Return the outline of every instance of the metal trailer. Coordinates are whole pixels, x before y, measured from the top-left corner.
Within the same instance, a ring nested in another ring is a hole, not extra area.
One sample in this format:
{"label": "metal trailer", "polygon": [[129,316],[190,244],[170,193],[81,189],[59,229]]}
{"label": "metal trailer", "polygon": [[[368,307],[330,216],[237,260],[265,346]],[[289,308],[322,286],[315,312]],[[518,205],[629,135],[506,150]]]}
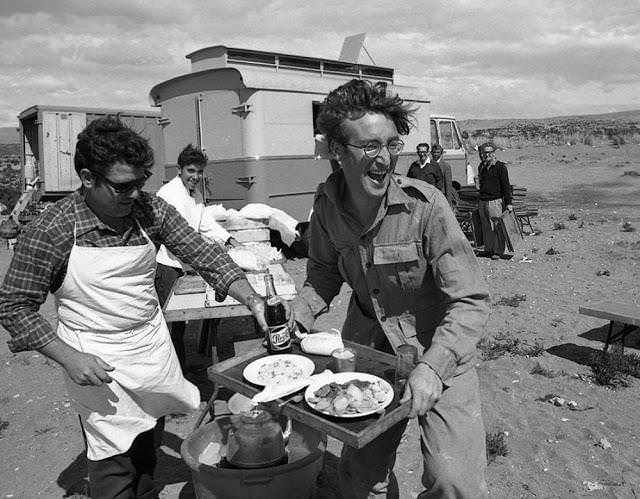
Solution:
{"label": "metal trailer", "polygon": [[191,62],[191,72],[157,84],[150,91],[150,103],[161,108],[165,153],[168,162],[167,179],[175,175],[175,162],[181,149],[189,142],[200,146],[209,157],[206,173],[209,192],[206,199],[210,202],[221,203],[227,208],[239,208],[248,203],[264,203],[283,210],[298,220],[307,220],[317,185],[326,179],[332,170],[327,148],[316,140],[317,130],[314,125],[320,104],[329,91],[354,78],[386,82],[417,109],[415,129],[405,139],[405,149],[398,162],[397,171],[404,174],[415,157],[416,144],[430,141],[430,103],[423,89],[394,85],[394,71],[390,68],[334,60],[228,47],[218,45],[198,50],[186,56]]}
{"label": "metal trailer", "polygon": [[74,168],[73,158],[78,134],[93,120],[111,114],[119,116],[121,120],[149,140],[155,156],[155,166],[152,176],[145,186],[145,190],[155,192],[162,186],[164,177],[164,153],[162,127],[159,123],[160,113],[154,110],[128,110],[42,105],[34,105],[21,112],[18,117],[22,160],[23,194],[22,201],[52,201],[60,198],[80,187],[80,180]]}

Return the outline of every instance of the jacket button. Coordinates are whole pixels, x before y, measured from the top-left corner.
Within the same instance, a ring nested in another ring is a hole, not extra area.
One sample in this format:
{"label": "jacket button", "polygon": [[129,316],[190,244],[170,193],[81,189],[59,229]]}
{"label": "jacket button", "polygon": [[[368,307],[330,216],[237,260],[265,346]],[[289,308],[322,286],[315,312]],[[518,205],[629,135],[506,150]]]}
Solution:
{"label": "jacket button", "polygon": [[400,184],[402,183],[402,180],[401,179],[397,179],[397,183]]}
{"label": "jacket button", "polygon": [[373,294],[375,295],[379,294],[380,290],[378,288],[374,288],[376,289],[373,289]]}
{"label": "jacket button", "polygon": [[365,266],[366,268],[370,268],[371,267],[371,263],[370,262],[366,262]]}
{"label": "jacket button", "polygon": [[387,316],[381,316],[380,320],[381,322],[385,322],[387,318],[385,317]]}

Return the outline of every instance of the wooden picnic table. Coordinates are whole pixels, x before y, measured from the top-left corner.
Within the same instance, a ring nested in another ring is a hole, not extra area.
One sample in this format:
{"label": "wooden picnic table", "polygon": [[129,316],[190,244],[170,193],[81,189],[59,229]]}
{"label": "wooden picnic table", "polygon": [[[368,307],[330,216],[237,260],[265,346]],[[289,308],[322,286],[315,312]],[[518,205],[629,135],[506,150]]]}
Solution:
{"label": "wooden picnic table", "polygon": [[[626,336],[630,333],[640,328],[640,306],[625,303],[610,301],[604,301],[579,307],[579,313],[590,316],[608,320],[610,321],[609,325],[608,332],[603,351],[607,352],[610,343],[620,339],[624,352],[624,341]],[[614,327],[615,323],[621,324],[622,328],[614,333]]]}
{"label": "wooden picnic table", "polygon": [[[402,394],[394,393],[394,398],[383,415],[376,414],[359,418],[341,418],[324,415],[315,411],[303,400],[298,403],[289,402],[280,409],[282,414],[327,434],[352,447],[361,448],[395,424],[407,417],[410,410],[410,400],[400,405],[399,400]],[[214,397],[220,385],[251,398],[263,388],[244,380],[243,371],[250,362],[267,355],[261,339],[252,340],[249,351],[245,353],[213,365],[208,370],[208,377],[216,386]],[[346,341],[345,345],[356,350],[358,372],[366,372],[387,380],[392,386],[395,367],[395,356],[364,346]],[[325,370],[331,362],[332,357],[306,354],[301,351],[298,344],[294,344],[293,353],[306,356],[314,362],[316,374]],[[275,406],[291,398],[293,394],[274,402]]]}

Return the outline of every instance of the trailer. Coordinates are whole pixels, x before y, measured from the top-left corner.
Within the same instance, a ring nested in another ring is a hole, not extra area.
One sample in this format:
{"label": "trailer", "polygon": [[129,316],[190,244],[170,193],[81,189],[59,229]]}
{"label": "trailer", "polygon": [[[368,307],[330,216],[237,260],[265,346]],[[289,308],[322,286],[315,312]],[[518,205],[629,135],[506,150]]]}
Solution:
{"label": "trailer", "polygon": [[416,144],[430,141],[430,103],[424,89],[395,85],[393,69],[365,64],[216,45],[198,50],[186,56],[191,65],[191,72],[157,84],[150,91],[150,104],[161,108],[165,153],[167,160],[167,178],[175,174],[175,162],[179,152],[189,142],[197,144],[209,157],[206,173],[208,187],[207,201],[238,209],[248,203],[264,203],[283,210],[299,220],[307,219],[318,184],[324,181],[332,170],[327,148],[318,137],[315,121],[322,101],[331,90],[354,78],[385,82],[416,108],[416,128],[404,139],[406,146],[398,161],[397,171],[404,174],[415,157]]}
{"label": "trailer", "polygon": [[109,115],[118,115],[122,121],[148,139],[155,155],[155,166],[152,176],[145,186],[145,191],[156,192],[163,183],[165,162],[162,129],[160,122],[161,114],[155,110],[129,110],[41,105],[34,105],[18,114],[23,185],[23,194],[16,206],[20,213],[24,213],[28,204],[36,202],[54,201],[63,197],[80,186],[80,180],[74,168],[73,158],[78,135],[91,121]]}

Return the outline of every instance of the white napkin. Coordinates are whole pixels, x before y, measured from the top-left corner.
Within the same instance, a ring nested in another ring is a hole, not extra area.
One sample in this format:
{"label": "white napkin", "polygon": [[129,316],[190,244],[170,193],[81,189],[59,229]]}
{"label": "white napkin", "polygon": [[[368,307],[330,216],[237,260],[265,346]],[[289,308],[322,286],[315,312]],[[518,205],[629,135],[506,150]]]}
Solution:
{"label": "white napkin", "polygon": [[330,380],[333,374],[330,370],[326,370],[321,373],[307,377],[301,378],[285,383],[267,384],[262,391],[258,393],[251,399],[254,404],[269,402],[286,396],[294,393],[304,388],[317,380],[322,380],[326,378],[327,382]]}

